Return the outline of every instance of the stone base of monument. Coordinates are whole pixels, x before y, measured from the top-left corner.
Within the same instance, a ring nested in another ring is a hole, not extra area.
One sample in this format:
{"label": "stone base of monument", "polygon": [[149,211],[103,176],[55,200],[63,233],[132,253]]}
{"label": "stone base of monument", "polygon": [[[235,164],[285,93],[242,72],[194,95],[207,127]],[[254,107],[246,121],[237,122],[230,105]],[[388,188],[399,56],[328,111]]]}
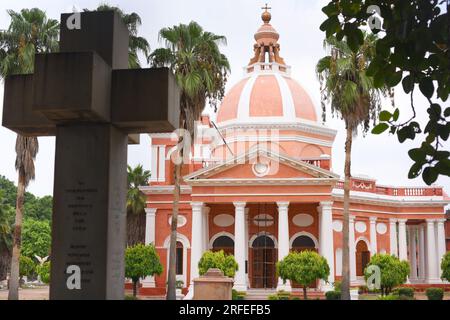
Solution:
{"label": "stone base of monument", "polygon": [[183,300],[185,296],[182,292],[182,289],[176,289],[176,300]]}
{"label": "stone base of monument", "polygon": [[234,279],[224,276],[223,272],[220,269],[210,268],[205,275],[199,277],[193,280],[194,289],[194,293],[193,300],[232,300],[232,290]]}
{"label": "stone base of monument", "polygon": [[356,289],[350,289],[350,300],[359,300],[359,295],[357,287]]}

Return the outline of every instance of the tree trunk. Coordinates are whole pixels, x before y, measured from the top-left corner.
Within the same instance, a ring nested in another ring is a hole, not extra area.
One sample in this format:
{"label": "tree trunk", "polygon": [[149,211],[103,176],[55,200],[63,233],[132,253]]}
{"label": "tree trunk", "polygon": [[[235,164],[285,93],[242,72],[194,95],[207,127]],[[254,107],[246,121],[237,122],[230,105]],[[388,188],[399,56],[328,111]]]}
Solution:
{"label": "tree trunk", "polygon": [[19,173],[19,174],[16,203],[16,211],[14,232],[13,241],[13,246],[10,272],[9,287],[8,300],[18,300],[19,298],[18,289],[19,291],[19,261],[21,245],[21,235],[23,215],[23,208],[24,200],[25,186],[24,181],[25,177]]}
{"label": "tree trunk", "polygon": [[342,269],[341,297],[342,300],[350,300],[350,259],[349,236],[349,216],[350,194],[351,165],[351,159],[352,137],[353,131],[351,127],[347,123],[346,128],[345,155],[345,166],[344,171],[345,175],[344,186],[344,200],[343,223],[343,246]]}
{"label": "tree trunk", "polygon": [[[176,300],[176,253],[177,231],[178,217],[180,194],[180,179],[181,173],[182,163],[175,165],[174,175],[175,177],[174,189],[174,193],[173,212],[171,222],[171,234],[170,238],[169,259],[168,286],[167,284],[167,300]],[[181,158],[183,157],[181,151]]]}
{"label": "tree trunk", "polygon": [[305,285],[303,288],[303,292],[304,300],[305,300],[309,299],[307,297],[307,288]]}
{"label": "tree trunk", "polygon": [[133,279],[133,297],[136,297],[137,295],[137,289],[138,281],[134,281]]}

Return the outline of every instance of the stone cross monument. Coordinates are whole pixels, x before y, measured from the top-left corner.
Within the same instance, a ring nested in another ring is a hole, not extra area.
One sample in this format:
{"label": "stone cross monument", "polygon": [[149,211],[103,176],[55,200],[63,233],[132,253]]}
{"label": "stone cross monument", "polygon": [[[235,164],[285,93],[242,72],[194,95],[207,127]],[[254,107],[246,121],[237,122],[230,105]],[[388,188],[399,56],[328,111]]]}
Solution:
{"label": "stone cross monument", "polygon": [[61,14],[60,53],[35,54],[34,74],[9,76],[5,80],[3,126],[25,136],[56,135],[53,214],[52,223],[51,274],[50,299],[124,299],[124,258],[126,225],[127,159],[127,142],[139,133],[170,132],[178,126],[179,108],[179,91],[174,77],[168,68],[148,69],[128,69],[128,55],[129,33],[118,14],[112,11],[75,13],[80,22],[75,26],[67,20],[74,19],[74,14]]}

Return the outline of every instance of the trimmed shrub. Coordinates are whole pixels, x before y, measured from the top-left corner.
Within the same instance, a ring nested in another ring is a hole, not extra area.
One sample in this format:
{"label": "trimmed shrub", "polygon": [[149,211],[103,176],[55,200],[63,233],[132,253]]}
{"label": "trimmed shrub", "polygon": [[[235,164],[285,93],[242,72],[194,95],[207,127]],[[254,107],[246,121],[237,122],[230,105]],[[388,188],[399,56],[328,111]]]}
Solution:
{"label": "trimmed shrub", "polygon": [[341,292],[339,291],[333,290],[335,291],[329,291],[325,293],[326,300],[341,300]]}
{"label": "trimmed shrub", "polygon": [[412,298],[414,298],[414,290],[413,288],[405,287],[401,287],[396,290],[399,297],[404,296]]}
{"label": "trimmed shrub", "polygon": [[444,293],[443,289],[439,288],[429,288],[427,289],[426,290],[426,295],[428,299],[429,300],[443,300]]}
{"label": "trimmed shrub", "polygon": [[277,294],[272,294],[268,296],[268,300],[279,300],[279,298]]}

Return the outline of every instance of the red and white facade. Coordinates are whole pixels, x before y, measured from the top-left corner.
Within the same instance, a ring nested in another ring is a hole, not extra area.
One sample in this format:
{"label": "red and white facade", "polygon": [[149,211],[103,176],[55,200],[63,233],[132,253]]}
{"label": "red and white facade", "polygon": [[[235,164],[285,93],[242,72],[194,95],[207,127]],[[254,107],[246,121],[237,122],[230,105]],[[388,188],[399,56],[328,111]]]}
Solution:
{"label": "red and white facade", "polygon": [[[198,276],[198,261],[206,250],[223,250],[234,254],[239,266],[235,279],[235,289],[245,291],[254,288],[270,288],[296,290],[295,284],[283,283],[275,276],[275,263],[293,250],[315,250],[327,259],[331,270],[328,283],[317,283],[316,287],[326,291],[342,274],[343,181],[332,170],[332,147],[336,131],[320,124],[314,105],[306,92],[290,75],[290,69],[279,55],[278,34],[270,24],[270,14],[266,11],[263,15],[264,23],[255,35],[254,56],[244,71],[245,77],[229,91],[219,109],[216,122],[220,135],[216,131],[208,116],[202,116],[188,162],[183,166],[178,232],[177,258],[177,278],[183,281],[188,298],[193,279]],[[450,201],[441,187],[399,187],[378,185],[375,179],[367,177],[354,177],[351,182],[350,254],[351,280],[354,285],[363,283],[362,271],[370,256],[378,252],[390,253],[410,262],[411,268],[410,283],[441,283],[439,266],[442,255],[446,252],[445,217],[444,208]],[[152,179],[150,185],[140,188],[147,196],[146,221],[146,243],[154,243],[164,266],[164,273],[160,276],[144,279],[142,293],[164,294],[166,289],[170,225],[173,203],[174,166],[173,161],[177,140],[169,134],[152,134]]]}

